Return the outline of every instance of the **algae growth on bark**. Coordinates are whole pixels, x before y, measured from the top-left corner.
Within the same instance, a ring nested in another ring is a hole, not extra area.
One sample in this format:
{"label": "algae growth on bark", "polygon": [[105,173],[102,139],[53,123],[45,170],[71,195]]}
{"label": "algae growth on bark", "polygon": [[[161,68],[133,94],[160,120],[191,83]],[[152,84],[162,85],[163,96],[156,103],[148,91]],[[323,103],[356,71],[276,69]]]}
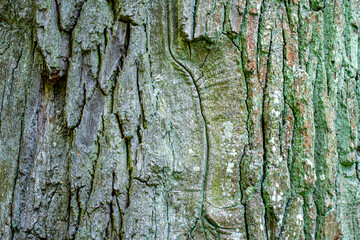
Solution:
{"label": "algae growth on bark", "polygon": [[0,0],[0,239],[209,239],[259,240],[268,239],[360,239],[360,201],[359,54],[360,0],[19,0]]}

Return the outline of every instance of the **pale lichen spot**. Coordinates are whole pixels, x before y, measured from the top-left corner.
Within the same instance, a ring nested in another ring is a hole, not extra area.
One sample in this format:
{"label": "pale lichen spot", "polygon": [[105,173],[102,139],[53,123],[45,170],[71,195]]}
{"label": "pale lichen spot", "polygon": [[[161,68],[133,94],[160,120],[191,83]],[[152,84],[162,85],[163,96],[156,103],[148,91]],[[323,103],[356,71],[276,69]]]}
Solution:
{"label": "pale lichen spot", "polygon": [[232,137],[233,133],[233,129],[234,129],[233,123],[232,123],[229,121],[223,123],[224,131],[223,138],[224,140],[228,140],[230,141]]}
{"label": "pale lichen spot", "polygon": [[229,163],[227,166],[226,172],[229,173],[233,173],[233,169],[235,165],[234,163]]}
{"label": "pale lichen spot", "polygon": [[281,92],[279,91],[274,91],[273,95],[274,99],[274,104],[280,104],[280,100]]}
{"label": "pale lichen spot", "polygon": [[276,151],[276,146],[272,146],[272,152],[275,153]]}
{"label": "pale lichen spot", "polygon": [[194,172],[199,172],[200,171],[200,167],[198,166],[194,166],[196,167],[193,167]]}
{"label": "pale lichen spot", "polygon": [[237,154],[238,153],[234,150],[236,149],[232,149],[230,153],[231,156],[236,156]]}
{"label": "pale lichen spot", "polygon": [[303,220],[303,215],[302,214],[298,214],[297,216],[297,220],[298,222],[302,222]]}
{"label": "pale lichen spot", "polygon": [[276,117],[274,118],[278,118],[280,115],[280,111],[276,111],[274,108],[271,112],[272,115]]}
{"label": "pale lichen spot", "polygon": [[236,240],[240,240],[243,236],[243,235],[239,230],[238,228],[236,231],[231,234],[231,239]]}
{"label": "pale lichen spot", "polygon": [[305,158],[305,162],[312,168],[314,168],[314,166],[315,168],[314,163],[311,159],[307,158],[306,160]]}

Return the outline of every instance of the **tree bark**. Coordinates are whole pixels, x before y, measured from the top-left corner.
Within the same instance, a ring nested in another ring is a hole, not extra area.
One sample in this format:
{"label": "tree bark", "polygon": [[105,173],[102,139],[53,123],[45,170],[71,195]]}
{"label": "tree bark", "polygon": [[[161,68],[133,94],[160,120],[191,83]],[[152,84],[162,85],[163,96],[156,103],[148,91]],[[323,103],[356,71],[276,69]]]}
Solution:
{"label": "tree bark", "polygon": [[276,239],[360,239],[359,60],[360,0],[352,0],[57,0],[0,0],[0,206],[0,239]]}

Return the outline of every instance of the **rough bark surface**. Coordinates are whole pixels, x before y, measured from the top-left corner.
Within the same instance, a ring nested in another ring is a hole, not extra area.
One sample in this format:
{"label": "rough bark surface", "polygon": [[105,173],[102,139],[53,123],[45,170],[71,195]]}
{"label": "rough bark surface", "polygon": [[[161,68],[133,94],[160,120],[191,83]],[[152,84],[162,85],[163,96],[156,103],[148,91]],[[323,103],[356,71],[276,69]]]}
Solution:
{"label": "rough bark surface", "polygon": [[360,165],[359,104],[360,100],[359,55],[360,0],[69,0],[0,0],[0,239],[283,239],[360,239]]}

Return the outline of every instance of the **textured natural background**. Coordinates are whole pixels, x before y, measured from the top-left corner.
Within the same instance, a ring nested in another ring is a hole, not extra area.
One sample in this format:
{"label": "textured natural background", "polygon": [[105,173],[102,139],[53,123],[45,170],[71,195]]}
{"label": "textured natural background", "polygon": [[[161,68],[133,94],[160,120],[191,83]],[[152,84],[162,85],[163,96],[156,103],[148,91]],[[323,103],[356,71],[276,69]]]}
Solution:
{"label": "textured natural background", "polygon": [[0,0],[0,239],[9,239],[227,239],[331,239],[360,240],[360,166],[359,103],[360,99],[359,54],[360,0],[83,0]]}

